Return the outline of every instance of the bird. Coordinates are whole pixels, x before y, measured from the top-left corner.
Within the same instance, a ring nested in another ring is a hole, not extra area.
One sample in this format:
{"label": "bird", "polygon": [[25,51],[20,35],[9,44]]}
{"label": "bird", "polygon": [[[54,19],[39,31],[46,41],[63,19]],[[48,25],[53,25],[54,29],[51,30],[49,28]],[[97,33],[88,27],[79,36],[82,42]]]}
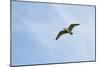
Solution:
{"label": "bird", "polygon": [[56,40],[61,36],[68,33],[71,35],[73,35],[72,29],[77,26],[81,24],[70,24],[68,28],[65,28],[59,32],[56,38]]}

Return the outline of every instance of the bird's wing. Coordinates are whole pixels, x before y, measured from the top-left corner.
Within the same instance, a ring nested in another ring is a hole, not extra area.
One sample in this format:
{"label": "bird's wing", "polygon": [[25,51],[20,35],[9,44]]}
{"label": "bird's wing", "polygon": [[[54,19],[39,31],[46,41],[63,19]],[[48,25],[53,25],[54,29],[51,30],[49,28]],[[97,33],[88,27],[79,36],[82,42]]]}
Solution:
{"label": "bird's wing", "polygon": [[56,40],[62,35],[69,32],[65,31],[60,31],[57,36],[56,39]]}
{"label": "bird's wing", "polygon": [[71,31],[74,27],[79,25],[81,24],[71,24],[68,29]]}

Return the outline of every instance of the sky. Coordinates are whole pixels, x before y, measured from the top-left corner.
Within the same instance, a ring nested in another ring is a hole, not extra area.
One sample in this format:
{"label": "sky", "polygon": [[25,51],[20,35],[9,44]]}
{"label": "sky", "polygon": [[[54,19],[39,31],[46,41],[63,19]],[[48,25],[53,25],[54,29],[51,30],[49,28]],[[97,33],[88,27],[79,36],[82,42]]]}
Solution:
{"label": "sky", "polygon": [[[37,64],[56,63],[68,62],[87,61],[91,61],[95,60],[95,7],[93,6],[86,6],[72,5],[54,4],[43,3],[27,2],[20,2],[12,1],[12,65],[22,65]],[[74,35],[66,34],[62,36],[57,40],[55,40],[56,37],[58,33],[66,27],[66,28],[72,23],[79,23],[80,25],[76,27],[72,30],[73,34]]]}

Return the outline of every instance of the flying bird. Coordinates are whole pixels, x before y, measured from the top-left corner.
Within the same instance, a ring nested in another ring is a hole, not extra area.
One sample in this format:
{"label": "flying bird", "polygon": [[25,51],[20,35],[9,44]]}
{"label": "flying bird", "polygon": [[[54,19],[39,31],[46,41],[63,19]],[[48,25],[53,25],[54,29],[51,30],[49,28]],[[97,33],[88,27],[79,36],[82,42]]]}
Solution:
{"label": "flying bird", "polygon": [[72,30],[73,28],[81,24],[70,24],[68,28],[64,28],[63,30],[59,32],[56,38],[56,40],[61,36],[64,34],[70,33],[68,34],[73,35]]}

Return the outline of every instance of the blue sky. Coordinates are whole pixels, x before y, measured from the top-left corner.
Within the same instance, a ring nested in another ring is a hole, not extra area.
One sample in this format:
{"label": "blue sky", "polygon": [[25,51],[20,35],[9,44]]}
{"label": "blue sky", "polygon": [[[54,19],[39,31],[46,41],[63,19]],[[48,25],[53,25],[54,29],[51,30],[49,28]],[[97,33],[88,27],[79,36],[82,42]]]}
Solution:
{"label": "blue sky", "polygon": [[[12,4],[12,65],[19,65],[36,64],[55,63],[66,62],[85,61],[90,61],[95,60],[95,8],[92,6],[82,6],[70,5],[52,4],[42,3],[24,2],[19,2],[13,1]],[[64,27],[68,27],[71,23],[78,23],[81,25],[73,29],[73,35],[66,34],[61,37],[57,40],[55,40],[56,37],[59,31],[63,30]]]}

